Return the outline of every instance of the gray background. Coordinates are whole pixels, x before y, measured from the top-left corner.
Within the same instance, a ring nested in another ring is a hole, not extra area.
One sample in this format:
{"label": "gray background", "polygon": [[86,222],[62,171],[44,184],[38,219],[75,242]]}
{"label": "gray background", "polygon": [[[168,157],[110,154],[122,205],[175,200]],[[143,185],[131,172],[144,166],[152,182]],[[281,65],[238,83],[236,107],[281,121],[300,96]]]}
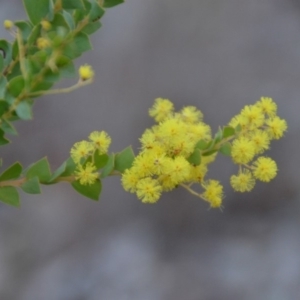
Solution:
{"label": "gray background", "polygon": [[[246,104],[251,104],[263,96],[272,96],[279,106],[279,115],[288,120],[289,130],[284,139],[273,143],[269,155],[277,160],[280,173],[270,184],[257,184],[254,191],[248,194],[233,193],[228,183],[229,175],[236,172],[236,167],[225,157],[218,159],[211,171],[210,176],[224,181],[226,195],[224,211],[209,210],[206,204],[181,190],[164,195],[157,205],[143,205],[132,195],[122,190],[118,178],[108,178],[105,182],[100,204],[77,195],[67,183],[44,188],[41,196],[22,195],[21,209],[0,205],[0,299],[42,300],[116,300],[182,300],[229,300],[233,299],[248,300],[292,300],[299,299],[300,291],[299,175],[300,43],[300,4],[294,0],[237,1],[205,0],[127,0],[125,4],[109,10],[103,20],[103,28],[92,37],[95,50],[84,55],[76,64],[87,63],[94,65],[97,75],[94,84],[70,94],[45,97],[37,101],[34,111],[35,120],[16,124],[21,136],[13,139],[13,143],[0,149],[6,166],[19,159],[25,166],[47,155],[54,170],[66,158],[73,143],[85,138],[92,130],[107,130],[113,139],[111,150],[117,153],[131,143],[136,149],[139,145],[138,140],[144,129],[153,124],[146,112],[157,96],[170,98],[179,110],[183,105],[195,105],[203,111],[206,121],[214,130],[223,125]],[[0,17],[17,20],[25,17],[20,1],[2,1],[0,3]],[[8,38],[8,34],[1,28],[1,37]]]}

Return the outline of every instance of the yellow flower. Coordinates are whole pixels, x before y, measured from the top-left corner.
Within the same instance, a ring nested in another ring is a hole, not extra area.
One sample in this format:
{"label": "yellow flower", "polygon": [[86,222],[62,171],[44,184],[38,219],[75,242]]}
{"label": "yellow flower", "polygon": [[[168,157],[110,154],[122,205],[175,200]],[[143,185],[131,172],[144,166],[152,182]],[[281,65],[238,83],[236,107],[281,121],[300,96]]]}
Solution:
{"label": "yellow flower", "polygon": [[125,171],[122,175],[121,181],[123,186],[125,190],[133,193],[136,192],[136,186],[140,179],[140,178],[136,169],[136,168],[132,167],[134,168],[126,169]]}
{"label": "yellow flower", "polygon": [[261,153],[266,150],[269,149],[270,139],[266,131],[260,130],[255,130],[250,136],[250,138],[254,145],[255,154],[257,154]]}
{"label": "yellow flower", "polygon": [[273,118],[268,120],[267,120],[266,124],[268,125],[268,132],[273,139],[278,139],[282,137],[284,132],[287,130],[287,124],[285,120],[283,119],[281,119],[277,116]]}
{"label": "yellow flower", "polygon": [[87,64],[80,66],[79,70],[78,73],[79,71],[79,76],[82,81],[85,81],[93,78],[94,76],[94,72],[91,66]]}
{"label": "yellow flower", "polygon": [[232,187],[235,191],[242,192],[247,192],[252,190],[255,184],[255,181],[253,177],[251,172],[248,170],[243,170],[238,173],[238,175],[232,175],[230,179],[230,183]]}
{"label": "yellow flower", "polygon": [[246,125],[250,129],[257,128],[263,125],[264,121],[264,115],[259,107],[252,105],[246,105],[242,111],[241,112],[241,117],[245,119]]}
{"label": "yellow flower", "polygon": [[37,45],[38,49],[42,50],[43,49],[50,47],[51,45],[50,41],[48,39],[41,37],[37,39]]}
{"label": "yellow flower", "polygon": [[93,131],[89,136],[89,138],[94,146],[99,152],[99,154],[102,154],[107,153],[109,147],[111,142],[111,139],[109,135],[104,131],[98,132],[100,131]]}
{"label": "yellow flower", "polygon": [[277,111],[277,107],[276,103],[271,99],[273,98],[265,97],[261,97],[260,101],[258,101],[255,105],[260,108],[263,112],[269,116],[275,116]]}
{"label": "yellow flower", "polygon": [[170,100],[161,98],[156,98],[155,101],[154,105],[149,109],[149,115],[154,118],[156,122],[160,122],[167,118],[173,111],[174,110],[174,106],[172,102]]}
{"label": "yellow flower", "polygon": [[264,182],[268,182],[274,178],[276,176],[277,172],[277,166],[275,161],[268,157],[259,157],[253,164],[254,168],[254,172],[253,173],[255,177],[256,178]]}
{"label": "yellow flower", "polygon": [[9,30],[10,29],[14,26],[14,23],[10,20],[5,20],[3,23],[5,29]]}
{"label": "yellow flower", "polygon": [[214,180],[210,180],[204,184],[203,185],[204,189],[205,187],[205,192],[203,193],[203,197],[209,202],[212,208],[216,208],[221,206],[222,202],[223,192],[223,188],[218,181]]}
{"label": "yellow flower", "polygon": [[145,178],[140,180],[137,184],[137,190],[136,192],[139,199],[144,203],[154,203],[158,201],[161,195],[162,189],[161,185],[159,184],[158,180],[150,178],[151,177],[147,177]]}
{"label": "yellow flower", "polygon": [[195,107],[193,106],[187,106],[182,109],[180,114],[182,118],[182,120],[188,123],[192,123],[192,124],[200,121],[203,117],[203,116],[202,112]]}
{"label": "yellow flower", "polygon": [[99,176],[99,173],[96,172],[96,167],[90,163],[87,163],[85,167],[81,166],[83,165],[78,165],[76,170],[75,173],[75,179],[78,180],[79,180],[80,184],[85,185],[91,185],[95,183]]}
{"label": "yellow flower", "polygon": [[84,158],[86,158],[93,153],[94,149],[93,145],[89,142],[85,141],[81,141],[74,144],[70,151],[71,157],[76,164],[80,163],[80,160]]}
{"label": "yellow flower", "polygon": [[42,28],[47,31],[51,29],[51,23],[50,22],[46,20],[42,20],[41,23]]}
{"label": "yellow flower", "polygon": [[252,160],[255,154],[254,148],[255,149],[254,145],[252,141],[244,137],[242,137],[233,141],[232,145],[231,154],[233,161],[238,164],[245,164]]}

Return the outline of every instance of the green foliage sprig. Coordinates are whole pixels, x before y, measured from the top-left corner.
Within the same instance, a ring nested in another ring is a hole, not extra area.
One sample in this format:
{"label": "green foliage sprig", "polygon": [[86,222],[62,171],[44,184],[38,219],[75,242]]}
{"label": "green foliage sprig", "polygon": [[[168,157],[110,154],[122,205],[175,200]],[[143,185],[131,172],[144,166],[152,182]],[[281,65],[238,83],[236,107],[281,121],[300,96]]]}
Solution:
{"label": "green foliage sprig", "polygon": [[[269,98],[262,98],[253,105],[248,105],[224,127],[220,128],[213,137],[209,124],[204,123],[202,112],[193,106],[184,107],[181,111],[175,112],[173,103],[167,99],[158,98],[148,113],[158,123],[145,131],[141,138],[141,151],[135,156],[131,146],[116,154],[108,152],[111,139],[105,131],[95,131],[90,134],[88,140],[77,142],[71,149],[69,158],[55,171],[51,171],[47,158],[44,158],[24,169],[18,161],[0,174],[0,201],[15,206],[20,204],[18,189],[30,194],[37,194],[41,193],[40,184],[48,185],[63,182],[69,182],[77,192],[93,200],[99,200],[102,188],[102,180],[108,176],[120,175],[124,189],[135,194],[144,203],[156,203],[162,193],[181,187],[215,207],[222,207],[223,187],[218,180],[206,179],[209,164],[214,161],[218,153],[231,157],[234,163],[238,165],[238,173],[230,178],[231,185],[235,191],[244,192],[252,190],[257,179],[268,183],[277,175],[277,166],[275,161],[261,154],[269,148],[271,140],[281,138],[287,129],[286,121],[277,117],[277,105]],[[120,4],[124,0],[23,0],[30,21],[13,22],[9,20],[4,21],[4,27],[11,32],[15,39],[12,43],[0,39],[0,49],[3,54],[0,59],[0,146],[10,143],[5,134],[17,134],[12,122],[19,120],[28,120],[32,118],[32,107],[36,98],[43,95],[70,92],[92,82],[94,75],[92,68],[88,65],[81,66],[78,71],[79,77],[75,85],[60,89],[51,89],[54,84],[62,78],[76,76],[73,61],[86,51],[92,49],[88,36],[102,27],[100,21],[104,14],[106,8]]]}

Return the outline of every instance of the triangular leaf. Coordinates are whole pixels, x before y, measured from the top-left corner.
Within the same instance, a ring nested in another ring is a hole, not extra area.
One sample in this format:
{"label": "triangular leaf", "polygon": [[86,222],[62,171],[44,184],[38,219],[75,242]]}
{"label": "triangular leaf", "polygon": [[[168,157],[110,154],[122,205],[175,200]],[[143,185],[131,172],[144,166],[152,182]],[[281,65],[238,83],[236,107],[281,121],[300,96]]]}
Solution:
{"label": "triangular leaf", "polygon": [[125,2],[123,1],[125,0],[105,0],[103,6],[107,8],[108,8],[118,5]]}
{"label": "triangular leaf", "polygon": [[106,164],[102,170],[101,171],[101,178],[105,178],[105,177],[109,176],[109,174],[113,171],[114,167],[115,159],[115,155],[113,154],[112,153],[109,157],[109,158]]}
{"label": "triangular leaf", "polygon": [[127,169],[131,167],[133,163],[135,157],[131,146],[130,146],[126,148],[121,152],[116,154],[115,157],[115,170],[116,170],[122,173]]}
{"label": "triangular leaf", "polygon": [[224,144],[220,147],[219,152],[223,154],[223,155],[230,156],[231,156],[231,144],[228,142]]}
{"label": "triangular leaf", "polygon": [[233,127],[229,126],[225,126],[223,129],[223,137],[225,138],[235,135],[235,129]]}
{"label": "triangular leaf", "polygon": [[32,104],[25,100],[21,101],[23,102],[20,102],[16,109],[16,112],[20,119],[25,120],[31,120],[32,118]]}
{"label": "triangular leaf", "polygon": [[31,179],[29,178],[38,177],[40,182],[45,182],[46,184],[48,180],[49,181],[51,177],[51,174],[49,164],[47,158],[43,158],[37,162],[33,164],[27,169],[26,174],[26,178]]}
{"label": "triangular leaf", "polygon": [[6,204],[11,205],[16,207],[20,206],[19,194],[16,188],[10,186],[6,186],[4,187],[0,187],[0,201]]}
{"label": "triangular leaf", "polygon": [[201,153],[199,149],[195,149],[193,153],[189,156],[187,160],[188,160],[189,163],[196,166],[201,164]]}
{"label": "triangular leaf", "polygon": [[6,169],[0,176],[0,181],[4,181],[14,179],[16,179],[20,177],[22,170],[22,166],[19,162],[15,162],[15,163]]}
{"label": "triangular leaf", "polygon": [[22,184],[21,189],[25,192],[31,194],[40,194],[41,192],[40,185],[38,177],[34,177],[29,179],[24,183]]}
{"label": "triangular leaf", "polygon": [[73,188],[79,193],[93,200],[97,201],[99,200],[100,192],[101,194],[102,185],[100,180],[97,180],[94,184],[90,185],[81,185],[78,181],[74,181],[72,184]]}
{"label": "triangular leaf", "polygon": [[53,9],[52,5],[51,4],[51,0],[23,0],[24,5],[28,16],[31,22],[35,25],[38,23],[49,14],[52,14],[51,9]]}

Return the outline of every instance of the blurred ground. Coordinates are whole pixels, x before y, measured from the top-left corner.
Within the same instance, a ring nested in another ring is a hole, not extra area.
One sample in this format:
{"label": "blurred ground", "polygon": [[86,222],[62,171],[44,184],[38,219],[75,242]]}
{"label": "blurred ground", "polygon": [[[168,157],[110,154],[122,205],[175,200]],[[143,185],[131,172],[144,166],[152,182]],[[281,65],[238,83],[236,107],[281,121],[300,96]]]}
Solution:
{"label": "blurred ground", "polygon": [[[84,55],[77,63],[92,63],[97,73],[96,83],[71,94],[40,99],[35,106],[35,120],[17,124],[20,136],[14,139],[13,144],[3,148],[1,154],[6,164],[19,160],[26,165],[47,155],[54,169],[66,158],[73,143],[84,138],[93,130],[107,130],[113,138],[112,151],[119,151],[129,144],[138,147],[138,139],[145,127],[153,125],[146,112],[156,97],[167,97],[174,101],[178,109],[185,105],[195,105],[203,111],[206,121],[215,129],[224,124],[246,104],[254,103],[261,96],[271,96],[278,103],[280,116],[288,120],[289,130],[284,139],[274,142],[269,155],[277,160],[280,171],[278,177],[269,184],[258,184],[250,195],[233,193],[228,183],[228,177],[236,168],[223,157],[213,169],[211,175],[224,183],[226,195],[224,211],[208,210],[206,205],[182,190],[164,195],[158,204],[151,206],[141,204],[134,196],[123,191],[117,179],[113,178],[106,180],[100,203],[94,203],[74,193],[70,187],[64,184],[44,188],[42,196],[22,195],[22,208],[16,209],[0,205],[0,300],[128,300],[232,300],[296,300],[300,294],[299,172],[300,46],[300,6],[296,0],[237,1],[157,0],[127,0],[125,4],[108,11],[103,20],[103,27],[92,39],[95,50]],[[1,0],[0,18],[20,19],[25,17],[20,1],[7,1]],[[1,29],[1,36],[7,38],[8,34]]]}

